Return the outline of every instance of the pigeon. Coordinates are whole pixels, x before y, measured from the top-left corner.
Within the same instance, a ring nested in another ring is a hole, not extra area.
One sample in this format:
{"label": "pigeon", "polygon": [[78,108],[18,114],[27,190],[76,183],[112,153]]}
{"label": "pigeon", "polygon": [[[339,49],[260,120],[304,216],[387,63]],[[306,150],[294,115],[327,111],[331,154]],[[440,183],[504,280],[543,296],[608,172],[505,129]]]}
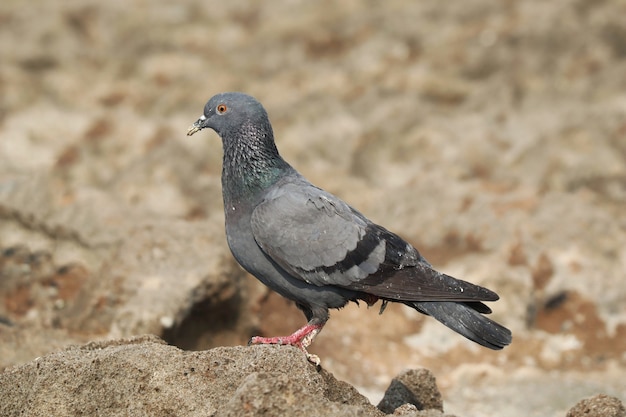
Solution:
{"label": "pigeon", "polygon": [[289,336],[277,337],[252,337],[250,344],[283,344],[299,347],[311,362],[319,365],[320,358],[307,352],[307,348],[329,319],[329,309],[338,309],[350,302],[364,301],[369,307],[381,300],[381,315],[388,302],[401,303],[432,317],[461,335],[487,348],[498,350],[512,343],[511,331],[483,315],[492,312],[483,302],[496,301],[500,297],[491,290],[439,272],[410,244],[396,234],[373,222],[341,199],[312,184],[283,159],[277,149],[267,112],[259,101],[245,93],[229,92],[215,95],[205,105],[203,115],[187,130],[188,137],[205,128],[213,129],[221,138],[223,147],[222,185],[227,242],[234,257],[243,268],[272,290],[290,300],[304,313],[308,323]]}

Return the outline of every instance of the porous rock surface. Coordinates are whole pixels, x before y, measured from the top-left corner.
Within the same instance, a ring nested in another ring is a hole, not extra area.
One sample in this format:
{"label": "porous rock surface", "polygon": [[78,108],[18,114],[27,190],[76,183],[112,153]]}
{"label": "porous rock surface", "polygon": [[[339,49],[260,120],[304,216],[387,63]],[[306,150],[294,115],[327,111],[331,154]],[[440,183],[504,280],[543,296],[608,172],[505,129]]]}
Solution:
{"label": "porous rock surface", "polygon": [[[47,355],[25,364],[7,369],[0,376],[0,416],[73,416],[77,415],[106,416],[148,415],[153,416],[244,416],[267,415],[313,416],[380,416],[385,415],[348,384],[337,380],[329,373],[310,364],[298,349],[289,347],[265,346],[218,348],[200,352],[186,352],[166,344],[154,335],[134,338],[90,343]],[[433,383],[428,390],[438,390]]]}

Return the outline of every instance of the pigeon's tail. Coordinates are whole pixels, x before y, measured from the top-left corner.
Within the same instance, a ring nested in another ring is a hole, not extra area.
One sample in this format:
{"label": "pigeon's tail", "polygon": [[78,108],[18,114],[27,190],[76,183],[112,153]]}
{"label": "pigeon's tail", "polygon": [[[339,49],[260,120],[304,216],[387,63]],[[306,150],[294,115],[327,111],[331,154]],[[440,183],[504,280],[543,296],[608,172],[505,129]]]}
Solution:
{"label": "pigeon's tail", "polygon": [[511,343],[512,339],[512,335],[510,330],[481,314],[489,311],[482,303],[442,302],[414,302],[406,303],[410,306],[421,312],[429,315],[456,332],[477,343],[490,349],[499,350]]}

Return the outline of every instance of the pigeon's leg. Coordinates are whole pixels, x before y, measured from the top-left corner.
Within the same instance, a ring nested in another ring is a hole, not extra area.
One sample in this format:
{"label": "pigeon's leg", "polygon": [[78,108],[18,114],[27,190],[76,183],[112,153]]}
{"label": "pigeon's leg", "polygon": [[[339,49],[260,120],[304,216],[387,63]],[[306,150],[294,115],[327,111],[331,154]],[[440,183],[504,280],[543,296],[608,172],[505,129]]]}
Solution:
{"label": "pigeon's leg", "polygon": [[250,344],[267,344],[292,345],[301,349],[306,355],[308,360],[319,366],[320,360],[318,356],[307,353],[307,348],[311,343],[317,334],[321,331],[323,324],[308,324],[308,323],[289,336],[269,337],[262,337],[256,336],[251,338]]}
{"label": "pigeon's leg", "polygon": [[318,366],[321,362],[319,356],[308,353],[307,348],[312,342],[315,337],[322,329],[328,319],[328,310],[312,312],[311,309],[298,305],[304,312],[309,322],[289,336],[269,337],[264,337],[256,336],[251,338],[249,344],[268,344],[289,345],[296,346],[304,352],[308,360]]}

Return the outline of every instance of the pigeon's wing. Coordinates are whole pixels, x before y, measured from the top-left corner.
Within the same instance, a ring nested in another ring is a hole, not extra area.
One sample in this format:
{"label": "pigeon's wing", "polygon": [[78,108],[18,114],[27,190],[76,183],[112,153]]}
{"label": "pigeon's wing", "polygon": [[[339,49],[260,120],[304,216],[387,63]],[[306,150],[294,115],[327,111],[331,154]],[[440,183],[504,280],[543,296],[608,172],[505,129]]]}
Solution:
{"label": "pigeon's wing", "polygon": [[489,301],[498,299],[496,294],[486,289],[435,271],[413,247],[398,236],[371,222],[340,199],[308,183],[290,182],[273,188],[252,213],[251,226],[256,242],[267,255],[290,274],[312,285],[333,285],[364,292],[383,298],[401,301],[421,301],[436,300],[459,301]]}
{"label": "pigeon's wing", "polygon": [[374,239],[366,233],[368,224],[366,220],[353,212],[347,204],[330,194],[313,186],[297,182],[284,184],[273,189],[252,213],[251,222],[252,231],[258,245],[279,265],[293,275],[315,285],[346,285],[375,273],[385,256],[385,243]]}

